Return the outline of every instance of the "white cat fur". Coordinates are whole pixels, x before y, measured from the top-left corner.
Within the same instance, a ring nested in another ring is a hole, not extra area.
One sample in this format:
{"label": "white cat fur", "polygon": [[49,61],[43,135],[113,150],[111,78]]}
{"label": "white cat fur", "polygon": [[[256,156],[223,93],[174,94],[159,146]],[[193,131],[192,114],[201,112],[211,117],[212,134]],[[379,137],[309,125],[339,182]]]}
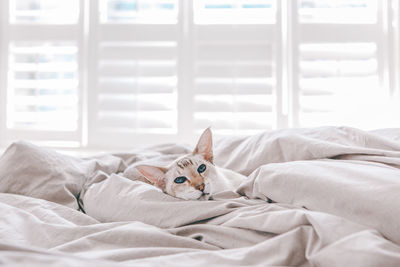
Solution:
{"label": "white cat fur", "polygon": [[[224,191],[235,191],[241,183],[246,177],[240,174],[227,169],[216,167],[213,163],[212,138],[211,130],[209,128],[204,131],[199,140],[197,145],[192,154],[185,155],[177,159],[167,168],[163,168],[146,165],[141,165],[137,166],[138,171],[153,184],[161,189],[166,193],[175,197],[187,200],[207,200],[215,194]],[[174,182],[175,178],[182,176],[188,178],[184,183],[178,184]],[[202,173],[196,171],[201,164],[205,164],[206,170]]]}

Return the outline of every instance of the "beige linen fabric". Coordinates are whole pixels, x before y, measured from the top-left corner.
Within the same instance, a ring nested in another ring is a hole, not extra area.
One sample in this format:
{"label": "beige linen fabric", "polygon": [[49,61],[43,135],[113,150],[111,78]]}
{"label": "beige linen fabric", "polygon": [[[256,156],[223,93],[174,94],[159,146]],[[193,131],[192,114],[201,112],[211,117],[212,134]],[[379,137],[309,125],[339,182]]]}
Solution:
{"label": "beige linen fabric", "polygon": [[110,174],[123,170],[123,163],[121,159],[111,155],[104,155],[87,159],[82,159],[68,156],[61,154],[49,149],[42,148],[26,142],[16,142],[9,146],[0,159],[0,192],[18,194],[40,198],[68,206],[75,209],[78,209],[76,198],[86,180],[90,179],[102,172]]}
{"label": "beige linen fabric", "polygon": [[[151,185],[142,182],[134,166],[143,162],[165,165],[179,155],[191,151],[187,147],[172,145],[156,146],[151,149],[86,159],[69,157],[25,143],[13,144],[0,160],[0,236],[0,263],[10,266],[28,265],[33,266],[285,266],[400,266],[400,232],[397,218],[400,213],[399,197],[400,183],[400,129],[367,132],[345,127],[322,127],[324,128],[280,130],[242,138],[227,138],[217,141],[214,150],[217,164],[249,176],[236,192],[222,192],[212,201],[184,201],[166,195]],[[76,197],[79,192],[86,215],[76,210]]]}

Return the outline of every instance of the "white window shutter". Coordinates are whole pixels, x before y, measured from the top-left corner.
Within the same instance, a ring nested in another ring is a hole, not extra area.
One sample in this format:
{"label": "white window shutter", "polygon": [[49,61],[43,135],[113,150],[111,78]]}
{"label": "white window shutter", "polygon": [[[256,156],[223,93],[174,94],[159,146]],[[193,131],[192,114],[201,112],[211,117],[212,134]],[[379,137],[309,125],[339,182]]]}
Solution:
{"label": "white window shutter", "polygon": [[[101,16],[92,22],[90,29],[95,29],[96,38],[92,38],[93,46],[92,68],[89,98],[89,144],[107,146],[136,143],[140,140],[156,142],[175,140],[176,134],[184,140],[192,139],[193,134],[211,125],[218,134],[250,133],[274,127],[276,123],[276,80],[275,35],[276,5],[275,1],[228,1],[196,1],[192,3],[181,1],[181,13],[177,13],[178,1],[150,1],[148,5],[140,7],[146,1],[103,1],[91,10],[96,15],[98,7]],[[145,15],[159,12],[158,21],[150,21]],[[183,9],[196,8],[191,11],[182,14]],[[231,19],[238,16],[243,19],[239,22]]]}
{"label": "white window shutter", "polygon": [[[89,127],[88,138],[90,146],[115,147],[136,145],[156,139],[163,141],[171,140],[177,135],[177,68],[178,46],[177,1],[121,1],[100,1],[100,6],[92,6],[91,13],[94,18],[90,26],[92,40],[90,47],[92,55],[90,59],[91,64],[89,86]],[[150,21],[150,18],[157,18],[157,20]]]}
{"label": "white window shutter", "polygon": [[386,73],[388,69],[387,62],[388,55],[385,48],[387,44],[386,37],[383,33],[384,18],[382,14],[382,1],[370,0],[337,1],[331,2],[319,0],[304,0],[293,10],[297,10],[298,23],[294,19],[295,42],[297,63],[293,66],[295,71],[294,106],[295,126],[309,127],[323,125],[349,125],[366,129],[387,125],[393,118],[385,105],[389,104],[390,93]]}
{"label": "white window shutter", "polygon": [[11,129],[32,130],[63,131],[76,131],[78,127],[78,84],[77,47],[73,44],[64,44],[41,42],[16,42],[10,44],[9,63],[9,87],[10,89],[8,101],[9,109],[7,127]]}
{"label": "white window shutter", "polygon": [[25,139],[33,141],[45,141],[51,145],[72,146],[80,146],[81,134],[81,75],[79,66],[80,58],[80,40],[81,32],[79,11],[81,7],[79,0],[60,0],[56,1],[42,0],[13,0],[3,4],[8,12],[6,21],[2,21],[4,37],[2,51],[2,56],[7,56],[7,60],[3,60],[4,69],[8,69],[8,75],[1,80],[6,89],[5,100],[5,111],[4,132],[6,140],[12,140]]}
{"label": "white window shutter", "polygon": [[262,130],[275,128],[276,118],[276,66],[277,56],[275,24],[276,20],[276,1],[196,1],[194,12],[193,39],[193,62],[194,66],[193,81],[194,94],[193,113],[194,130],[198,132],[211,125],[216,134],[250,134]]}
{"label": "white window shutter", "polygon": [[211,126],[215,135],[250,134],[263,130],[285,127],[307,127],[325,125],[351,125],[362,129],[399,126],[400,68],[399,0],[283,0],[93,0],[0,0],[0,68],[7,71],[0,71],[0,141],[3,146],[18,139],[45,141],[51,145],[117,149],[171,141],[192,142],[204,128]]}
{"label": "white window shutter", "polygon": [[389,22],[388,26],[389,46],[389,71],[390,87],[392,91],[394,98],[400,99],[400,48],[399,50],[400,44],[400,1],[396,0],[389,0],[389,7],[388,16]]}

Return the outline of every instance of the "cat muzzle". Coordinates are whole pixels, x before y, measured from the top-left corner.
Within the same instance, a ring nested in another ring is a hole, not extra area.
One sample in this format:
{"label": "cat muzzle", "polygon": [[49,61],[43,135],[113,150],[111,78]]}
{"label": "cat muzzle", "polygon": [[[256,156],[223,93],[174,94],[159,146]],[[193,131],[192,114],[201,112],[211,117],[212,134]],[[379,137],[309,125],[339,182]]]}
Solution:
{"label": "cat muzzle", "polygon": [[205,186],[205,184],[203,183],[201,184],[196,186],[195,188],[198,190],[202,191],[203,193]]}

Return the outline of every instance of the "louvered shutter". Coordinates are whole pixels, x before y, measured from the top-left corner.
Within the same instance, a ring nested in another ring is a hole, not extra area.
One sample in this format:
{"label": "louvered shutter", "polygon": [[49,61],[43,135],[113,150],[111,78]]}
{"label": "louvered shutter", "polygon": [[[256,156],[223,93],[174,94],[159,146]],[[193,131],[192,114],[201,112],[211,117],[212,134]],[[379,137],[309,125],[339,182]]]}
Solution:
{"label": "louvered shutter", "polygon": [[81,122],[80,110],[81,100],[80,69],[78,64],[80,60],[79,42],[80,38],[79,16],[80,4],[78,0],[60,0],[56,1],[44,0],[16,0],[12,1],[3,1],[3,7],[10,13],[3,12],[3,25],[2,56],[8,56],[2,60],[4,69],[8,69],[8,75],[1,80],[7,89],[2,113],[5,114],[4,131],[6,140],[15,140],[22,139],[51,142],[57,142],[51,144],[66,146],[79,146],[80,142]]}
{"label": "louvered shutter", "polygon": [[276,119],[276,63],[277,59],[276,34],[276,1],[208,1],[194,1],[193,50],[193,86],[194,90],[193,117],[194,129],[198,132],[211,125],[216,134],[248,134],[275,127]]}
{"label": "louvered shutter", "polygon": [[100,6],[92,6],[93,21],[91,23],[91,45],[89,93],[89,144],[93,146],[117,146],[143,143],[147,140],[158,139],[165,141],[174,137],[177,132],[177,64],[178,42],[177,5],[176,1],[122,1],[105,0],[99,2]]}
{"label": "louvered shutter", "polygon": [[[400,48],[399,50],[400,44],[400,1],[396,0],[389,0],[389,11],[388,15],[389,19],[388,29],[389,43],[389,72],[390,86],[392,93],[394,97],[400,99]],[[400,113],[400,107],[399,110]]]}
{"label": "louvered shutter", "polygon": [[382,6],[382,1],[370,0],[335,1],[311,0],[302,0],[297,7],[297,23],[293,24],[295,40],[295,58],[298,62],[294,67],[295,72],[294,95],[294,108],[295,126],[301,126],[305,127],[323,125],[350,125],[361,128],[384,127],[395,121],[387,106],[390,102],[390,94],[386,75],[388,55],[386,49],[387,41],[384,34],[384,20]]}
{"label": "louvered shutter", "polygon": [[271,128],[329,125],[351,125],[362,129],[399,126],[400,54],[399,0],[297,0],[194,0],[6,0],[0,2],[0,113],[0,141],[3,146],[18,139],[42,140],[53,145],[116,149],[171,141],[192,142],[205,127],[212,126],[215,134],[249,134]]}

